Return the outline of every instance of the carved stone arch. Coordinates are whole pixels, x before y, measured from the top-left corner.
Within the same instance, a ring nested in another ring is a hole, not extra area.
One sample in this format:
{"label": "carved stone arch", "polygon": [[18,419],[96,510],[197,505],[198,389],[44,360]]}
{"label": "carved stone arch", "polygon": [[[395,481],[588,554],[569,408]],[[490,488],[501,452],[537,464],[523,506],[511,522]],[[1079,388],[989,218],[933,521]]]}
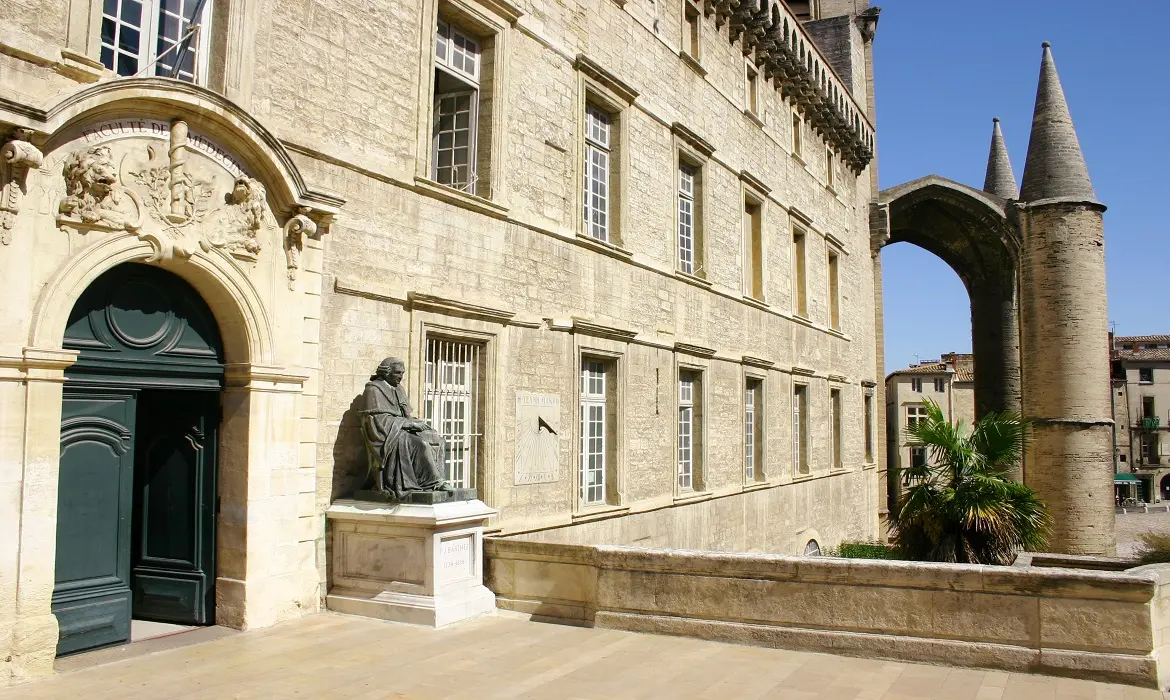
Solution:
{"label": "carved stone arch", "polygon": [[[212,309],[224,343],[225,360],[230,364],[274,364],[274,342],[272,324],[258,292],[247,276],[222,253],[159,265],[190,283]],[[106,271],[124,262],[146,262],[154,251],[149,243],[133,237],[123,236],[104,240],[86,248],[68,261],[44,287],[34,306],[29,339],[30,347],[60,349],[72,306],[90,284]]]}
{"label": "carved stone arch", "polygon": [[879,192],[879,203],[888,206],[890,236],[882,245],[904,242],[918,246],[936,255],[955,271],[966,287],[971,301],[972,339],[975,362],[976,415],[1007,410],[1019,411],[1021,406],[1018,297],[1018,271],[1021,241],[1006,200],[935,175],[931,175]]}
{"label": "carved stone arch", "polygon": [[159,78],[135,78],[100,82],[82,89],[47,107],[42,125],[37,125],[36,130],[46,134],[45,152],[77,134],[85,123],[118,118],[123,116],[150,117],[165,121],[180,117],[197,123],[204,133],[231,149],[250,170],[250,174],[264,182],[277,215],[288,216],[305,207],[326,218],[336,214],[345,201],[335,193],[309,187],[282,143],[254,117],[221,95],[201,87],[182,81]]}

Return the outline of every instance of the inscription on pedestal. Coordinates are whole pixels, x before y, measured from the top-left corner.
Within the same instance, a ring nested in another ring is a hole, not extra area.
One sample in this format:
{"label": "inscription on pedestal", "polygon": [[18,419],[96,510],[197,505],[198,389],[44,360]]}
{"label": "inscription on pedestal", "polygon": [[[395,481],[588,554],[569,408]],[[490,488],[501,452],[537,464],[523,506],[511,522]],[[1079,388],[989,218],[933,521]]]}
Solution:
{"label": "inscription on pedestal", "polygon": [[475,574],[473,563],[473,540],[471,534],[460,537],[444,540],[440,544],[439,551],[439,570],[443,579],[447,580],[461,578]]}

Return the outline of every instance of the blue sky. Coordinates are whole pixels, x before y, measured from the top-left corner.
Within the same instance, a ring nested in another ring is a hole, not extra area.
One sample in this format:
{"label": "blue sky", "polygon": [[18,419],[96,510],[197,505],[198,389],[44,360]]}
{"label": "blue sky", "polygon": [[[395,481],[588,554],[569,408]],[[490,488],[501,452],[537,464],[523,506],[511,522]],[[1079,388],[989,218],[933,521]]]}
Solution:
{"label": "blue sky", "polygon": [[[1170,98],[1165,88],[1165,32],[1170,23],[1170,1],[1005,0],[878,0],[882,10],[875,46],[875,69],[880,187],[885,188],[932,173],[982,188],[994,116],[1000,119],[1018,183],[1022,180],[1043,41],[1049,41],[1098,198],[1109,207],[1105,219],[1109,314],[1118,335],[1170,333],[1170,320],[1163,307],[1170,270],[1170,241],[1164,205],[1170,193]],[[883,250],[887,372],[951,351],[970,352],[969,297],[957,276],[938,258],[904,242]]]}

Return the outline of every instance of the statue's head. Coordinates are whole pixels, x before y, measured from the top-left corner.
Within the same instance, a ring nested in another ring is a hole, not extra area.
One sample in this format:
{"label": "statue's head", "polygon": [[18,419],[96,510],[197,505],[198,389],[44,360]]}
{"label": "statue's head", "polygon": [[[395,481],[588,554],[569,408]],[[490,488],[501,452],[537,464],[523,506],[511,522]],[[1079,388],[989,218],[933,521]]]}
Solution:
{"label": "statue's head", "polygon": [[393,386],[397,386],[401,381],[405,374],[405,363],[400,358],[392,357],[387,357],[378,366],[375,376],[388,382]]}

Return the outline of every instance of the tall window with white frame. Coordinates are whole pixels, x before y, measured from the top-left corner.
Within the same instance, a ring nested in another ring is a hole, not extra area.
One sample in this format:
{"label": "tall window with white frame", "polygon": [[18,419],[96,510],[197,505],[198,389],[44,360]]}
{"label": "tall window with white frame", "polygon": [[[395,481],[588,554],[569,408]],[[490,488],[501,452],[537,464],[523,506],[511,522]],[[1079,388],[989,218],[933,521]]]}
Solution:
{"label": "tall window with white frame", "polygon": [[808,454],[808,422],[809,418],[808,395],[808,386],[803,384],[794,385],[792,405],[793,409],[793,458],[794,470],[797,475],[810,474],[810,469]]}
{"label": "tall window with white frame", "polygon": [[678,453],[678,484],[681,491],[697,491],[702,489],[701,439],[702,435],[701,375],[695,371],[681,370],[679,374],[678,385],[678,433],[677,437]]}
{"label": "tall window with white frame", "polygon": [[830,469],[843,469],[842,443],[841,400],[841,391],[833,388],[830,392],[830,401],[829,405],[830,413],[829,419],[830,435]]}
{"label": "tall window with white frame", "polygon": [[793,266],[792,275],[792,310],[796,315],[807,318],[808,314],[807,307],[806,252],[806,233],[798,227],[793,227],[792,243]]}
{"label": "tall window with white frame", "polygon": [[866,463],[874,463],[874,419],[873,410],[874,396],[867,391],[864,396],[864,426],[865,434],[864,438],[865,450],[865,459]]}
{"label": "tall window with white frame", "polygon": [[758,378],[747,378],[745,385],[744,416],[744,448],[745,478],[746,482],[762,481],[766,479],[763,456],[764,452],[764,431],[763,380]]}
{"label": "tall window with white frame", "polygon": [[431,130],[431,177],[436,183],[474,194],[486,195],[489,189],[486,185],[488,148],[481,140],[482,125],[490,122],[490,62],[486,60],[490,40],[475,36],[441,18],[435,28],[434,119]]}
{"label": "tall window with white frame", "polygon": [[604,243],[611,240],[612,204],[611,182],[612,166],[612,115],[593,103],[587,103],[585,113],[584,214],[585,234]]}
{"label": "tall window with white frame", "polygon": [[580,389],[580,463],[579,496],[582,507],[609,503],[616,504],[617,487],[615,469],[614,410],[616,401],[614,379],[616,364],[613,360],[583,356],[581,364]]}
{"label": "tall window with white frame", "polygon": [[100,60],[103,65],[120,76],[152,76],[171,77],[198,84],[206,84],[211,22],[212,0],[104,0],[102,11]]}
{"label": "tall window with white frame", "polygon": [[446,450],[444,457],[445,478],[457,487],[475,488],[482,468],[483,380],[483,344],[429,336],[426,342],[426,368],[424,392],[424,418],[443,436]]}
{"label": "tall window with white frame", "polygon": [[698,179],[698,168],[680,160],[678,170],[678,209],[677,213],[678,235],[678,268],[681,272],[693,275],[698,271],[697,256],[697,242],[696,199]]}

